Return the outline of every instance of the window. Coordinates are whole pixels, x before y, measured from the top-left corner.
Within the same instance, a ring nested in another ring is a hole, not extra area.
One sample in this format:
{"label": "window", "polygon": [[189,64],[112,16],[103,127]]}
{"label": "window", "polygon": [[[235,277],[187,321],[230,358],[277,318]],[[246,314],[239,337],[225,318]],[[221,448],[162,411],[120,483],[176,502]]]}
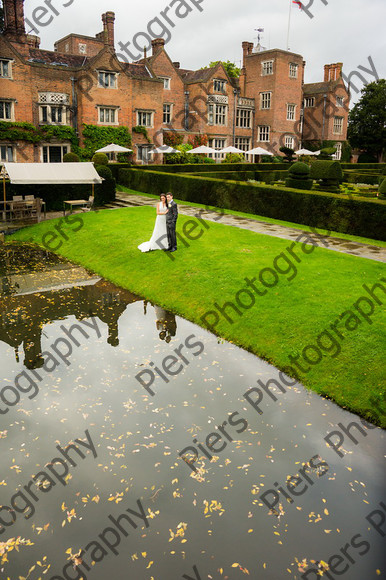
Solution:
{"label": "window", "polygon": [[294,137],[290,136],[285,136],[285,147],[287,147],[293,149],[294,147]]}
{"label": "window", "polygon": [[298,64],[294,63],[290,63],[289,66],[289,77],[292,78],[297,78],[298,76]]}
{"label": "window", "polygon": [[144,165],[144,163],[148,163],[151,158],[152,155],[151,150],[151,146],[149,145],[141,145],[137,146],[137,160],[142,162]]}
{"label": "window", "polygon": [[99,123],[108,124],[117,124],[118,118],[117,109],[113,108],[101,107],[99,107]]}
{"label": "window", "polygon": [[296,105],[292,104],[287,104],[287,120],[291,120],[291,121],[295,120],[295,115]]}
{"label": "window", "polygon": [[151,127],[153,126],[153,114],[152,112],[142,111],[138,111],[137,114],[137,124],[138,126]]}
{"label": "window", "polygon": [[250,149],[250,138],[240,137],[236,137],[235,140],[235,147],[240,149],[244,151],[246,151]]}
{"label": "window", "polygon": [[310,108],[315,106],[315,98],[313,97],[305,97],[304,102],[304,107],[306,108]]}
{"label": "window", "polygon": [[[222,149],[226,147],[226,139],[225,139],[214,138],[209,140],[209,147],[211,147],[217,150],[218,150]],[[215,159],[223,159],[225,158],[225,154],[223,153],[215,153],[214,156]]]}
{"label": "window", "polygon": [[171,113],[172,105],[168,104],[164,104],[163,107],[163,123],[166,124],[170,124],[171,122]]}
{"label": "window", "polygon": [[11,63],[9,60],[5,60],[1,59],[0,62],[0,77],[3,78],[11,78]]}
{"label": "window", "polygon": [[261,102],[261,108],[262,110],[271,108],[271,92],[260,93]]}
{"label": "window", "polygon": [[266,61],[262,63],[262,75],[264,76],[273,74],[273,62],[275,61],[271,60],[273,61]]}
{"label": "window", "polygon": [[251,124],[252,112],[250,109],[237,109],[236,120],[236,126],[240,128],[251,128]]}
{"label": "window", "polygon": [[227,125],[227,105],[212,104],[208,104],[208,124],[213,125],[219,125],[223,126]]}
{"label": "window", "polygon": [[107,72],[103,71],[99,71],[98,74],[98,83],[99,87],[110,88],[116,88],[116,84],[117,74],[115,73]]}
{"label": "window", "polygon": [[214,91],[223,93],[225,92],[226,82],[227,81],[222,80],[214,79]]}
{"label": "window", "polygon": [[270,127],[268,126],[259,126],[258,129],[258,141],[269,142],[270,140]]}
{"label": "window", "polygon": [[0,161],[5,162],[12,162],[15,160],[14,151],[13,147],[9,145],[1,144],[0,145]]}
{"label": "window", "polygon": [[63,156],[66,155],[70,148],[66,145],[46,145],[42,147],[42,159],[43,163],[59,163],[63,162]]}
{"label": "window", "polygon": [[39,108],[40,118],[40,123],[47,124],[57,124],[66,125],[66,110],[64,107],[58,106],[41,105]]}
{"label": "window", "polygon": [[[79,43],[78,47],[79,53],[80,54],[86,55],[87,53],[87,45],[83,43]],[[67,51],[68,53],[68,50]]]}
{"label": "window", "polygon": [[0,120],[12,120],[13,114],[13,103],[10,101],[0,101]]}
{"label": "window", "polygon": [[162,78],[164,85],[164,89],[166,90],[170,90],[171,86],[171,79],[167,77],[159,77]]}
{"label": "window", "polygon": [[340,142],[336,143],[334,145],[335,149],[336,147],[336,151],[333,155],[332,158],[335,160],[340,160],[342,155],[342,143]]}
{"label": "window", "polygon": [[344,105],[344,98],[342,97],[336,97],[336,106],[339,107],[343,107]]}
{"label": "window", "polygon": [[340,117],[336,116],[335,118],[334,116],[333,129],[333,133],[336,134],[342,134],[343,132],[343,117]]}

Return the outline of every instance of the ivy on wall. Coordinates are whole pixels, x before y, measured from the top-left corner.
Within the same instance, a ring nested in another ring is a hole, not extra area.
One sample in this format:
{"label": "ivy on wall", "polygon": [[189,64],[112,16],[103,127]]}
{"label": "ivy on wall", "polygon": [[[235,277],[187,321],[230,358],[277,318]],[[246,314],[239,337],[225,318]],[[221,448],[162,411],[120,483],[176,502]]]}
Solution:
{"label": "ivy on wall", "polygon": [[137,125],[139,126],[132,127],[132,132],[137,134],[141,134],[145,137],[149,144],[150,143],[151,143],[146,127],[141,126]]}
{"label": "ivy on wall", "polygon": [[37,127],[29,123],[11,122],[2,121],[0,124],[0,139],[11,142],[16,141],[26,141],[32,143],[38,143],[44,141],[49,141],[53,138],[65,141],[70,141],[73,148],[78,147],[79,143],[75,130],[71,127],[64,126],[48,125]]}
{"label": "ivy on wall", "polygon": [[95,151],[112,143],[125,147],[130,147],[132,139],[128,127],[124,126],[115,127],[101,126],[83,124],[83,128],[84,148],[80,150],[81,157],[85,159],[90,159],[94,155]]}

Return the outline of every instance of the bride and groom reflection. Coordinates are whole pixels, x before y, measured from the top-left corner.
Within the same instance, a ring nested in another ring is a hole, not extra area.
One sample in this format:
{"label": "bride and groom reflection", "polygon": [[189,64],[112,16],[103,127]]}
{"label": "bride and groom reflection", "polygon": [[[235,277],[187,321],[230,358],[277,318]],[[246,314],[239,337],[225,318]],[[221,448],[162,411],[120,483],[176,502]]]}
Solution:
{"label": "bride and groom reflection", "polygon": [[[156,328],[159,333],[159,338],[167,343],[171,341],[172,337],[176,336],[177,326],[176,318],[173,313],[162,308],[156,305],[151,304],[155,310],[156,320]],[[147,315],[147,309],[148,301],[144,300],[144,314]]]}

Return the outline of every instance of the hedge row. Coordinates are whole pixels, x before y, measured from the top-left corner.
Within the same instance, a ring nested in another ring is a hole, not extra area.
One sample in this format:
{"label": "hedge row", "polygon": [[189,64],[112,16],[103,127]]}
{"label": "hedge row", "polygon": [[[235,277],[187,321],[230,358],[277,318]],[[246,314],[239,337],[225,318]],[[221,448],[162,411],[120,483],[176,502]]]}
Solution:
{"label": "hedge row", "polygon": [[290,188],[265,185],[261,185],[192,176],[176,175],[147,170],[142,172],[136,169],[121,169],[119,173],[119,183],[135,190],[155,194],[168,191],[172,191],[176,197],[183,200],[203,204],[279,219],[310,226],[377,239],[384,239],[384,224],[386,217],[386,202],[378,200],[352,200],[343,198],[339,195],[320,192],[307,192]]}
{"label": "hedge row", "polygon": [[342,169],[345,170],[349,169],[353,169],[359,172],[360,172],[364,169],[368,169],[373,170],[380,172],[386,167],[386,163],[359,163],[361,164],[355,163],[341,163]]}
{"label": "hedge row", "polygon": [[[63,210],[63,201],[68,200],[83,199],[88,200],[92,193],[92,184],[66,185],[55,184],[55,186],[49,185],[15,185],[7,182],[6,189],[7,199],[11,200],[13,195],[31,195],[42,198],[46,203],[46,207],[47,211],[59,211]],[[94,202],[96,206],[101,206],[115,199],[116,185],[115,179],[105,179],[101,184],[95,184],[95,197]]]}
{"label": "hedge row", "polygon": [[344,177],[343,181],[347,183],[361,183],[371,185],[378,185],[380,177],[380,174],[366,173],[359,173],[351,171],[344,171]]}
{"label": "hedge row", "polygon": [[227,164],[217,163],[215,164],[199,164],[157,165],[137,166],[133,168],[143,171],[144,170],[165,172],[170,173],[185,173],[216,172],[239,171],[245,171],[266,170],[270,171],[275,170],[288,170],[290,163],[243,163]]}
{"label": "hedge row", "polygon": [[[240,181],[246,181],[250,180],[261,181],[269,183],[279,180],[285,180],[289,172],[282,170],[278,171],[242,171],[234,172],[228,171],[220,172],[216,172],[215,177],[217,179],[222,179]],[[214,177],[213,172],[194,173],[195,176],[202,177]]]}

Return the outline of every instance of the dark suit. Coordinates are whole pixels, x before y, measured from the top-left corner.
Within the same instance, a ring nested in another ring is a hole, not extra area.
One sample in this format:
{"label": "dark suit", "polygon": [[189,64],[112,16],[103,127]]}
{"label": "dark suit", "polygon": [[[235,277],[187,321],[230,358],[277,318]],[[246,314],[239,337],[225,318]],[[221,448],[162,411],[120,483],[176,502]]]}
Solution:
{"label": "dark suit", "polygon": [[166,215],[166,219],[168,242],[168,250],[177,250],[176,229],[176,224],[178,216],[178,209],[177,204],[173,201],[170,202],[171,207],[168,206],[168,212]]}

